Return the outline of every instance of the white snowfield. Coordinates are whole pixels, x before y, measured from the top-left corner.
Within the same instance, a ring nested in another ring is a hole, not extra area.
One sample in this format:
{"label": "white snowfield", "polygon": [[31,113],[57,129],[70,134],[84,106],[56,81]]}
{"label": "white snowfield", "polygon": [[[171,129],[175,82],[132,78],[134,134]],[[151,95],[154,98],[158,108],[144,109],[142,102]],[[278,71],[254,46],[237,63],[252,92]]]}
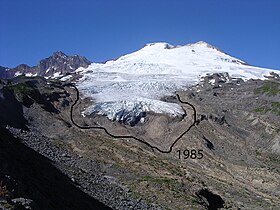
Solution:
{"label": "white snowfield", "polygon": [[111,119],[118,119],[117,115],[121,110],[132,111],[136,108],[144,112],[151,111],[157,113],[164,113],[173,116],[184,114],[180,105],[161,101],[164,96],[174,95],[176,91],[199,82],[199,79],[207,74],[228,72],[230,76],[245,79],[265,79],[264,75],[267,75],[274,70],[250,66],[243,61],[225,54],[216,48],[204,42],[196,42],[198,43],[181,46],[175,46],[165,43],[158,43],[148,44],[143,48],[133,53],[122,56],[116,60],[109,61],[104,64],[93,63],[87,68],[80,68],[75,71],[84,76],[78,81],[77,86],[84,96],[92,98],[97,104],[90,107],[85,110],[84,114],[89,114],[93,112],[106,115]]}

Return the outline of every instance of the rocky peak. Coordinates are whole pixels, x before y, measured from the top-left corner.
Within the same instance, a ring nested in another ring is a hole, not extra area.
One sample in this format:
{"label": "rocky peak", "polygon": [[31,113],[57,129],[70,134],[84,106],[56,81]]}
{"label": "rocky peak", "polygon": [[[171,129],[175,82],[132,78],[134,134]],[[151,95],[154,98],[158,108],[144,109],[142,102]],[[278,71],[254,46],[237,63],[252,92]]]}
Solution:
{"label": "rocky peak", "polygon": [[82,67],[88,67],[88,65],[92,63],[84,57],[75,55],[76,56],[68,56],[59,50],[58,52],[56,52],[51,56],[45,59],[41,60],[39,65],[36,67],[38,67],[41,74],[43,73],[43,76],[51,76],[55,73],[57,73],[63,75],[75,71],[77,68]]}
{"label": "rocky peak", "polygon": [[0,67],[1,72],[3,70],[9,69],[7,67],[1,66]]}
{"label": "rocky peak", "polygon": [[14,77],[15,71],[11,71],[11,69],[7,67],[1,66],[0,67],[0,78],[7,79],[5,78],[10,78]]}
{"label": "rocky peak", "polygon": [[25,64],[21,64],[16,67],[14,68],[19,71],[24,71],[31,68],[29,65]]}
{"label": "rocky peak", "polygon": [[52,56],[66,57],[68,56],[61,51],[56,51],[58,52],[54,52]]}
{"label": "rocky peak", "polygon": [[67,56],[67,55],[60,51],[56,51],[58,52],[54,52],[49,58],[49,59],[53,59],[63,61],[64,62],[65,60],[66,62],[68,58],[72,56]]}
{"label": "rocky peak", "polygon": [[[38,65],[31,67],[25,64],[21,64],[18,66],[14,68],[9,68],[2,67],[0,73],[0,78],[11,78],[17,76],[21,74],[38,75],[46,77],[52,77],[55,75],[61,75],[61,76],[74,71],[78,68],[81,67],[88,67],[91,63],[90,61],[85,58],[86,57],[76,55],[72,56],[69,56],[64,53],[60,51],[56,51],[58,52],[55,52],[49,57],[41,60]],[[8,69],[8,71],[4,70]]]}

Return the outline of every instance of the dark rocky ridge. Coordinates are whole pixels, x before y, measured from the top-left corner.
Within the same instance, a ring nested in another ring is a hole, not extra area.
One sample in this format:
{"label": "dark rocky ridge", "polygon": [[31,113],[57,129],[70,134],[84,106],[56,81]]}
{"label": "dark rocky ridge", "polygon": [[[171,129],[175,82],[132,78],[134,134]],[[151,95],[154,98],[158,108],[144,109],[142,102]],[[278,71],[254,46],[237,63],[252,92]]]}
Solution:
{"label": "dark rocky ridge", "polygon": [[40,61],[38,65],[31,67],[25,64],[21,64],[17,67],[13,68],[4,67],[0,66],[0,78],[4,78],[5,79],[14,77],[21,73],[22,74],[30,74],[34,75],[37,74],[38,76],[49,77],[53,76],[56,73],[63,75],[65,75],[74,71],[80,67],[88,67],[91,63],[90,61],[85,58],[86,57],[76,55],[72,56],[69,56],[60,51],[56,52],[51,56]]}

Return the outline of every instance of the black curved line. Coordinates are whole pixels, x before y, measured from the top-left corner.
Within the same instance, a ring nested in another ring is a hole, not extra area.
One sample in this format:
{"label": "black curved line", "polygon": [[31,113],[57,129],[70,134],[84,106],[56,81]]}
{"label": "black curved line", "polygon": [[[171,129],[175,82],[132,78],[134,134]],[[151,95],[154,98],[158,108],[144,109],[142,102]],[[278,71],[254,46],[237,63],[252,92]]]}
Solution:
{"label": "black curved line", "polygon": [[132,139],[136,140],[148,146],[153,150],[155,149],[156,150],[162,153],[168,153],[172,152],[172,150],[175,144],[188,132],[189,132],[192,127],[195,126],[196,120],[196,110],[194,106],[188,102],[185,102],[181,100],[179,95],[177,93],[176,95],[178,99],[181,103],[188,104],[193,109],[194,115],[194,120],[192,124],[193,125],[188,126],[190,127],[178,137],[176,139],[172,144],[169,149],[170,150],[161,150],[160,148],[156,147],[145,141],[136,137],[128,135],[129,136],[115,135],[111,134],[106,128],[99,126],[81,126],[74,121],[73,118],[73,111],[74,107],[78,102],[80,97],[78,88],[73,84],[71,83],[67,84],[62,85],[64,86],[68,86],[73,87],[76,91],[76,99],[74,102],[71,106],[70,113],[70,117],[72,124],[81,129],[97,129],[104,130],[106,134],[113,138]]}

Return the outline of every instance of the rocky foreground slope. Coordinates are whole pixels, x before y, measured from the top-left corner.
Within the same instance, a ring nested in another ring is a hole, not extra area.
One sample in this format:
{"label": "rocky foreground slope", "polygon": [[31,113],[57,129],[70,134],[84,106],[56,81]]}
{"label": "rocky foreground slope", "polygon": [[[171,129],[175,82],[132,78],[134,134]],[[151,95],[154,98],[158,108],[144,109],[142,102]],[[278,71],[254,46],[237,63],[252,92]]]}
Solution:
{"label": "rocky foreground slope", "polygon": [[[275,74],[264,80],[250,80],[246,81],[233,79],[227,74],[214,74],[207,76],[198,84],[178,93],[183,101],[188,101],[196,108],[197,120],[194,127],[177,142],[170,153],[161,153],[140,142],[130,139],[113,138],[98,129],[79,129],[72,123],[70,116],[71,106],[76,99],[76,90],[66,86],[60,81],[52,81],[37,77],[32,78],[20,77],[10,80],[1,80],[0,87],[0,140],[1,147],[0,154],[0,206],[4,209],[101,209],[107,208],[118,209],[279,209],[280,203],[280,158],[280,83],[279,76]],[[83,126],[89,126],[96,121],[89,116],[83,118],[81,114],[91,99],[83,98],[73,109],[73,120]],[[123,129],[136,135],[142,124],[137,124],[133,127],[116,122],[110,122],[111,129]],[[161,129],[161,124],[149,124],[152,130]],[[164,146],[160,138],[153,138],[154,144]],[[107,117],[100,116],[97,122],[106,124]],[[186,110],[188,119],[192,120],[194,116],[191,110]],[[178,123],[172,118],[165,118],[169,124]],[[197,158],[198,150],[203,154],[203,158]],[[164,99],[168,101],[177,100],[171,97]],[[169,132],[181,133],[174,128]]]}

